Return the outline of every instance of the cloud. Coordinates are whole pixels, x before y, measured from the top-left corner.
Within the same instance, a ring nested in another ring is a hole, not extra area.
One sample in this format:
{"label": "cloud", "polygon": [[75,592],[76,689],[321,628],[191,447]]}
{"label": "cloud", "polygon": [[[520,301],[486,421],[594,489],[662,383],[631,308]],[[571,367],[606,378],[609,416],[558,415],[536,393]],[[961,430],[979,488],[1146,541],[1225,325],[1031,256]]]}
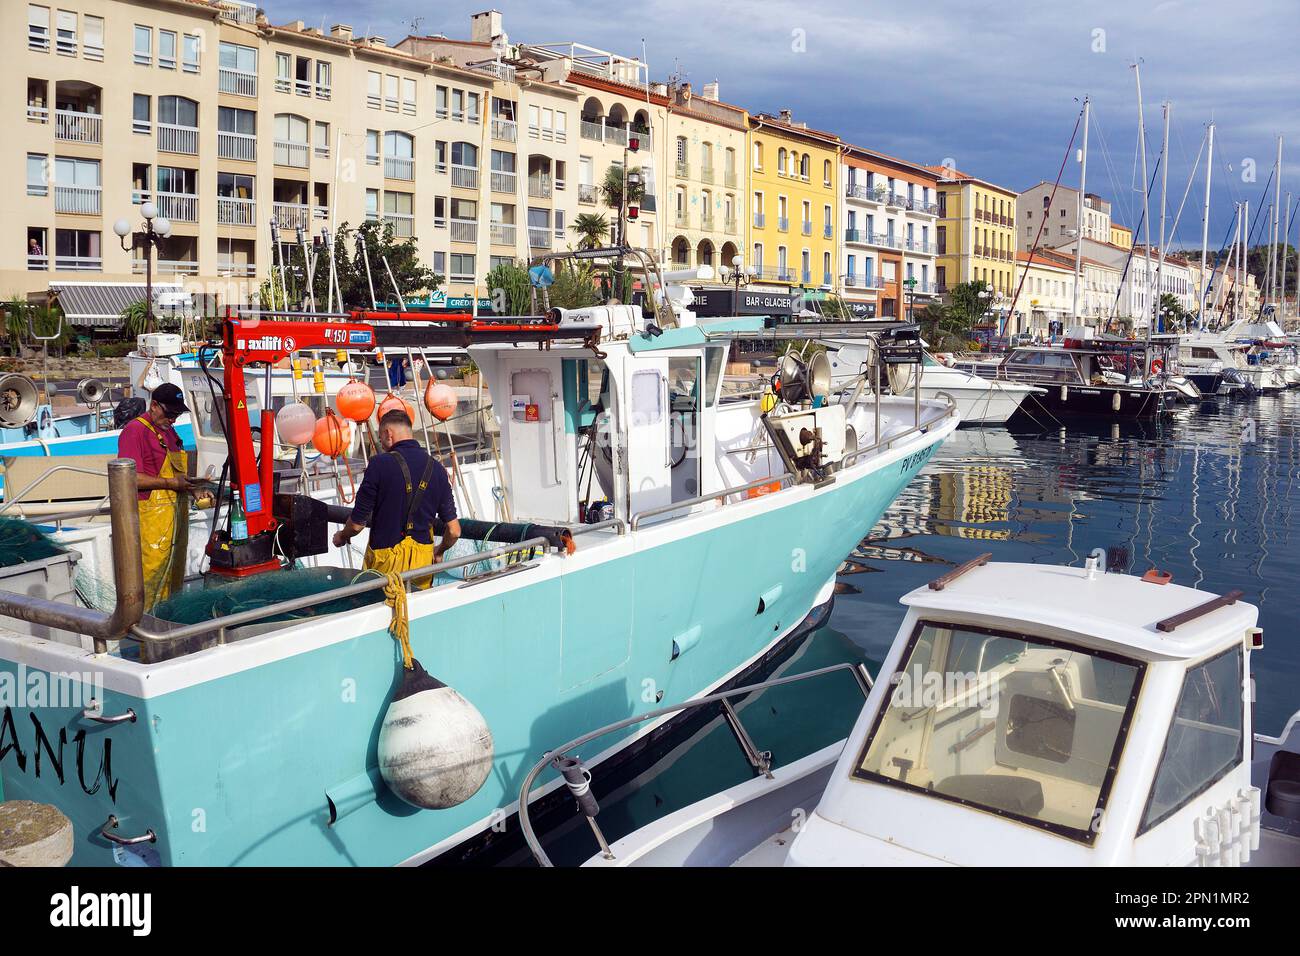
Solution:
{"label": "cloud", "polygon": [[[1151,165],[1160,146],[1160,101],[1173,101],[1170,173],[1171,205],[1181,197],[1207,122],[1216,120],[1218,141],[1212,232],[1231,217],[1233,199],[1257,200],[1274,159],[1276,134],[1292,143],[1282,186],[1300,194],[1300,112],[1295,107],[1300,61],[1290,48],[1300,26],[1295,0],[1255,0],[1246,19],[1239,5],[1197,0],[1172,0],[1154,5],[1130,0],[1096,0],[1087,4],[1049,0],[1001,0],[997,3],[938,0],[922,4],[847,4],[840,0],[757,0],[741,4],[700,3],[696,0],[644,0],[633,15],[625,3],[534,0],[498,5],[513,42],[576,41],[639,57],[643,36],[654,79],[677,72],[696,84],[719,79],[723,98],[755,110],[793,109],[796,118],[872,148],[928,164],[952,156],[963,169],[1017,190],[1057,175],[1084,94],[1092,95],[1097,125],[1091,138],[1089,187],[1113,197],[1118,208],[1137,209],[1140,197],[1129,192],[1137,138],[1136,95],[1131,62],[1141,57]],[[345,22],[396,41],[408,31],[410,16],[422,15],[421,31],[467,37],[470,16],[484,5],[457,0],[431,7],[362,0],[265,0],[273,21]],[[1254,157],[1260,181],[1250,185],[1225,167]],[[1179,238],[1199,240],[1200,209],[1185,212]],[[1077,183],[1077,166],[1070,162],[1062,181]]]}

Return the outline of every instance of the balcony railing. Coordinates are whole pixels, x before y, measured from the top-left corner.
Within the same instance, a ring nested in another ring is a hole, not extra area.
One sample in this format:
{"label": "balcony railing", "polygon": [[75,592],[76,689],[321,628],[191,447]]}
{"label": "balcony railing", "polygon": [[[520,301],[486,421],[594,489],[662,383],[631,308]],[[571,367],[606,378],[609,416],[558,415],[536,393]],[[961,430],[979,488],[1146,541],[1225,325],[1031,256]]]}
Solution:
{"label": "balcony railing", "polygon": [[724,231],[733,234],[738,232],[738,220],[734,217],[727,217],[724,221]]}
{"label": "balcony railing", "polygon": [[491,131],[493,139],[509,142],[516,142],[518,134],[518,124],[514,121],[497,118],[493,118],[491,122]]}
{"label": "balcony railing", "polygon": [[777,222],[777,230],[783,232],[787,232],[789,228],[789,217],[778,217]]}
{"label": "balcony railing", "polygon": [[158,151],[192,155],[198,155],[198,128],[158,122]]}
{"label": "balcony railing", "polygon": [[275,202],[273,206],[273,216],[281,230],[287,229],[292,230],[300,228],[306,230],[310,228],[311,211],[309,206],[305,204]]}
{"label": "balcony railing", "polygon": [[217,139],[217,151],[220,158],[251,162],[256,160],[256,135],[233,132],[219,131]]}
{"label": "balcony railing", "polygon": [[597,190],[595,186],[591,184],[579,184],[578,191],[578,201],[582,204],[590,204],[594,205],[597,201]]}
{"label": "balcony railing", "polygon": [[539,249],[547,249],[551,248],[551,231],[546,228],[538,228],[530,227],[528,230],[530,248]]}
{"label": "balcony railing", "polygon": [[450,169],[452,187],[478,189],[478,171],[476,167],[453,164]]}
{"label": "balcony railing", "polygon": [[61,185],[56,183],[54,191],[55,199],[55,212],[60,213],[91,215],[100,215],[102,206],[102,188],[98,186],[83,186]]}
{"label": "balcony railing", "polygon": [[832,273],[828,272],[824,272],[823,275],[822,286],[829,287],[833,285],[833,277]]}
{"label": "balcony railing", "polygon": [[905,197],[899,194],[895,194],[889,195],[886,189],[886,193],[884,201],[886,206],[890,208],[896,208],[900,209],[905,208]]}
{"label": "balcony railing", "polygon": [[198,221],[198,196],[194,194],[186,194],[160,191],[153,195],[159,211],[159,215],[174,222],[183,222],[194,223]]}
{"label": "balcony railing", "polygon": [[55,109],[55,138],[62,141],[86,144],[102,144],[102,115],[62,109]]}
{"label": "balcony railing", "polygon": [[701,230],[710,232],[714,230],[715,220],[712,215],[702,215],[701,218],[700,228]]}
{"label": "balcony railing", "polygon": [[700,172],[700,181],[707,183],[713,183],[715,175],[714,168],[711,166],[702,166]]}
{"label": "balcony railing", "polygon": [[906,247],[909,251],[932,255],[937,254],[937,244],[918,240],[907,240]]}
{"label": "balcony railing", "polygon": [[49,120],[49,109],[50,108],[32,103],[27,103],[26,114],[28,122],[33,122],[41,124],[46,124]]}
{"label": "balcony railing", "polygon": [[230,197],[223,197],[219,196],[217,202],[217,220],[219,224],[226,225],[252,226],[256,224],[255,202],[252,198]]}
{"label": "balcony railing", "polygon": [[452,241],[472,243],[477,242],[477,234],[478,224],[476,220],[451,219],[450,224],[450,236]]}
{"label": "balcony railing", "polygon": [[237,263],[230,260],[218,260],[218,274],[233,277],[240,277],[253,278],[256,274],[256,265],[253,263]]}
{"label": "balcony railing", "polygon": [[218,71],[219,91],[225,93],[254,98],[257,96],[258,82],[257,74],[239,70],[222,67]]}
{"label": "balcony railing", "polygon": [[490,224],[490,241],[494,244],[514,246],[516,241],[517,228],[515,224],[511,223],[500,223],[494,222]]}
{"label": "balcony railing", "polygon": [[[154,264],[157,275],[175,275],[180,276],[197,275],[199,270],[198,262],[194,260],[171,260],[157,259]],[[146,274],[146,263],[144,259],[132,259],[132,274]]]}
{"label": "balcony railing", "polygon": [[386,178],[407,181],[414,181],[414,158],[388,156],[384,158],[384,174]]}
{"label": "balcony railing", "polygon": [[44,271],[48,270],[49,264],[48,256],[27,254],[27,269],[30,271]]}
{"label": "balcony railing", "polygon": [[753,215],[753,228],[764,228],[765,224],[765,214],[760,212],[755,212]]}
{"label": "balcony railing", "polygon": [[414,216],[409,214],[386,213],[384,217],[385,221],[392,226],[394,236],[400,238],[410,238],[414,236]]}
{"label": "balcony railing", "polygon": [[727,188],[736,188],[737,184],[737,173],[733,170],[729,170],[724,173],[724,183]]}
{"label": "balcony railing", "polygon": [[689,219],[689,215],[687,212],[680,210],[676,210],[674,216],[674,223],[677,228],[688,228],[690,224]]}
{"label": "balcony railing", "polygon": [[308,168],[310,156],[310,146],[304,142],[285,141],[276,139],[274,143],[274,165],[297,168]]}
{"label": "balcony railing", "polygon": [[56,256],[54,266],[55,270],[66,271],[102,271],[102,257],[70,256]]}
{"label": "balcony railing", "polygon": [[884,187],[870,187],[863,184],[849,183],[846,187],[846,197],[879,204],[884,201],[886,191]]}
{"label": "balcony railing", "polygon": [[675,164],[675,173],[678,179],[679,178],[685,179],[690,177],[690,164],[686,161],[678,160]]}
{"label": "balcony railing", "polygon": [[528,196],[532,198],[547,199],[552,196],[552,185],[550,179],[530,177],[528,181]]}
{"label": "balcony railing", "polygon": [[804,221],[801,225],[803,236],[811,236],[813,229],[811,221]]}
{"label": "balcony railing", "polygon": [[517,174],[510,172],[493,171],[490,175],[490,181],[491,191],[500,193],[515,194],[517,190]]}
{"label": "balcony railing", "polygon": [[246,3],[239,0],[221,0],[218,4],[221,18],[245,24],[255,24],[257,20],[257,6],[253,3]]}

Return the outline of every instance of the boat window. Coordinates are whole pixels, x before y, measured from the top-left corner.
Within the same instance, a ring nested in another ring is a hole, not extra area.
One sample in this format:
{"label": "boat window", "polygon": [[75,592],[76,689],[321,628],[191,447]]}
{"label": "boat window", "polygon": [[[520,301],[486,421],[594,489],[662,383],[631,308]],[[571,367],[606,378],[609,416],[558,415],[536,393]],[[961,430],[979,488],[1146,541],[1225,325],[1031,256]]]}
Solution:
{"label": "boat window", "polygon": [[717,398],[719,383],[722,376],[722,368],[725,351],[723,347],[708,347],[706,351],[705,387],[706,407],[713,407]]}
{"label": "boat window", "polygon": [[[226,412],[224,403],[219,398],[214,402],[212,395],[205,389],[201,387],[188,393],[186,400],[191,410],[191,419],[202,437],[225,439],[225,430],[221,421]],[[260,402],[258,397],[252,390],[245,395],[251,425],[260,425]]]}
{"label": "boat window", "polygon": [[1243,759],[1243,652],[1239,646],[1188,669],[1139,831],[1144,832],[1160,823],[1220,779]]}
{"label": "boat window", "polygon": [[1041,638],[975,627],[921,622],[913,634],[899,670],[891,677],[892,695],[879,712],[853,775],[857,778],[898,787],[1025,822],[1077,841],[1093,843],[1127,733],[1144,669],[1139,661]]}
{"label": "boat window", "polygon": [[635,371],[631,379],[631,416],[634,424],[643,425],[657,424],[663,418],[663,391],[662,378],[659,372],[654,370]]}

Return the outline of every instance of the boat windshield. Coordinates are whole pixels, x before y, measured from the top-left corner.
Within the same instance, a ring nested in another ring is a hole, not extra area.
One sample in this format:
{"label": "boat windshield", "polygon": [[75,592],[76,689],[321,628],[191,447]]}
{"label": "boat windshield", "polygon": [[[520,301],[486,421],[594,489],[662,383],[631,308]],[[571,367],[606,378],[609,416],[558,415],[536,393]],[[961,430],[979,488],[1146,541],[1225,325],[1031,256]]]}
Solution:
{"label": "boat windshield", "polygon": [[912,635],[900,669],[892,676],[893,693],[876,718],[854,773],[857,778],[892,785],[1026,822],[1086,844],[1093,842],[1125,740],[1145,666],[1136,660],[1041,638],[975,627],[921,622]]}

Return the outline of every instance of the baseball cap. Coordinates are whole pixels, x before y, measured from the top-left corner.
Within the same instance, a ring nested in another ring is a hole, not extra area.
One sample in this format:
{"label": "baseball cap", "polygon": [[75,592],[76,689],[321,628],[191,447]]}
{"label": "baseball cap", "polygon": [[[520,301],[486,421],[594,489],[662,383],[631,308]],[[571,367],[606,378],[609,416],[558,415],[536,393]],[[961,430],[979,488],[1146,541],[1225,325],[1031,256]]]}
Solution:
{"label": "baseball cap", "polygon": [[164,383],[152,391],[151,400],[163,406],[169,415],[174,418],[189,410],[183,400],[183,394],[180,388],[172,383]]}

